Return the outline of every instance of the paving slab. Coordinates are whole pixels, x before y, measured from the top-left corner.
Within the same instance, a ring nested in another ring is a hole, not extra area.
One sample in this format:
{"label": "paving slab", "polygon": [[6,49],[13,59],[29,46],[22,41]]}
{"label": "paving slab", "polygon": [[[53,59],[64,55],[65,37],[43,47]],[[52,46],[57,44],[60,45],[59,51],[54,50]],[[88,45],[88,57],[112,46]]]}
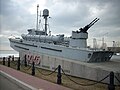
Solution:
{"label": "paving slab", "polygon": [[21,80],[20,81],[25,83],[31,86],[32,87],[33,87],[39,90],[72,90],[72,89],[59,85],[45,80],[35,77],[31,75],[29,75],[20,71],[18,71],[6,66],[0,65],[0,71],[4,72],[17,79],[17,80]]}

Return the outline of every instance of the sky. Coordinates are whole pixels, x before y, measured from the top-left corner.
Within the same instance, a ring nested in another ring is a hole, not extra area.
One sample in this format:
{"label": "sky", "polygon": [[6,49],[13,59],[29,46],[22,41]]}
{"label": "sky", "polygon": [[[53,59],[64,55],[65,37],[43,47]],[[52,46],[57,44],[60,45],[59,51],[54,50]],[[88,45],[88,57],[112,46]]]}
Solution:
{"label": "sky", "polygon": [[13,36],[19,36],[24,33],[27,33],[27,29],[34,28],[36,28],[36,16],[37,4],[39,4],[39,10],[41,11],[45,9],[48,9],[49,11],[50,17],[48,21],[49,23],[49,27],[52,32],[52,34],[65,34],[65,36],[71,36],[72,31],[79,30],[79,28],[83,27],[88,24],[95,18],[100,18],[100,20],[91,27],[88,31],[89,36],[88,37],[88,44],[89,46],[93,46],[93,39],[96,38],[98,45],[101,46],[102,44],[102,38],[104,38],[104,42],[108,45],[106,46],[112,46],[114,41],[118,44],[116,45],[120,44],[120,0],[0,0],[0,50],[3,49],[11,49],[10,46],[9,42],[8,37],[12,35]]}

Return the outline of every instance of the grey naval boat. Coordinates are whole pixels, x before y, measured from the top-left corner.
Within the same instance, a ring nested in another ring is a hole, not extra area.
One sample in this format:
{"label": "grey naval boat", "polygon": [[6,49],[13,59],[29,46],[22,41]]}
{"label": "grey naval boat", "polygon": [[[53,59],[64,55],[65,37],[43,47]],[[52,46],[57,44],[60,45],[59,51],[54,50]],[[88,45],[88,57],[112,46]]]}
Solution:
{"label": "grey naval boat", "polygon": [[[27,58],[38,60],[41,57],[37,56],[42,54],[52,56],[74,60],[86,62],[100,62],[109,61],[113,54],[113,52],[104,50],[94,50],[90,48],[87,47],[88,29],[96,23],[99,19],[100,18],[95,18],[94,20],[84,27],[76,31],[72,31],[72,33],[71,37],[65,37],[64,34],[53,35],[46,33],[48,32],[47,29],[48,26],[47,21],[49,16],[49,12],[48,9],[45,9],[44,8],[42,17],[44,18],[45,22],[44,28],[43,30],[39,30],[38,27],[39,22],[38,24],[39,17],[38,12],[38,7],[40,6],[37,6],[37,22],[36,29],[28,29],[28,34],[22,34],[21,37],[22,38],[12,37],[9,38],[10,44],[10,45],[12,48],[20,53],[25,52],[24,55],[27,55]],[[31,53],[31,55],[34,54],[34,55],[36,54],[37,57],[30,56]]]}

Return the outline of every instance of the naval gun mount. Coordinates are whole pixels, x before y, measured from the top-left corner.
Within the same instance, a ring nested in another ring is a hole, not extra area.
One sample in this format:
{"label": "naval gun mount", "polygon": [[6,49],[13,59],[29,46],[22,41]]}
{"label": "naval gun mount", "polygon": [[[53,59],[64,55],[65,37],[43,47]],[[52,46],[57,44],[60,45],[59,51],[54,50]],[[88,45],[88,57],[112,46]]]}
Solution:
{"label": "naval gun mount", "polygon": [[91,22],[87,25],[84,27],[79,29],[79,31],[72,31],[72,36],[70,42],[70,46],[73,47],[86,48],[87,48],[87,44],[88,32],[87,34],[88,29],[96,23],[99,19],[100,18],[95,18],[95,19],[91,21],[93,22]]}
{"label": "naval gun mount", "polygon": [[87,33],[88,29],[96,23],[99,19],[100,18],[95,18],[95,19],[83,28],[78,29],[81,31],[79,32]]}

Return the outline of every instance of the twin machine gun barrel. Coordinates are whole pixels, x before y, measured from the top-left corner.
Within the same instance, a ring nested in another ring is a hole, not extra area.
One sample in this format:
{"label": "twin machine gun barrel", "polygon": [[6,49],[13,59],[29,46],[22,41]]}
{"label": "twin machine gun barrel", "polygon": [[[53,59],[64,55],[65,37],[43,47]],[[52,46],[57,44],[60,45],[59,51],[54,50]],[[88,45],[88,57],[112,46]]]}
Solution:
{"label": "twin machine gun barrel", "polygon": [[84,27],[79,29],[80,31],[81,32],[86,33],[88,29],[96,23],[99,19],[100,18],[95,18],[94,20]]}

